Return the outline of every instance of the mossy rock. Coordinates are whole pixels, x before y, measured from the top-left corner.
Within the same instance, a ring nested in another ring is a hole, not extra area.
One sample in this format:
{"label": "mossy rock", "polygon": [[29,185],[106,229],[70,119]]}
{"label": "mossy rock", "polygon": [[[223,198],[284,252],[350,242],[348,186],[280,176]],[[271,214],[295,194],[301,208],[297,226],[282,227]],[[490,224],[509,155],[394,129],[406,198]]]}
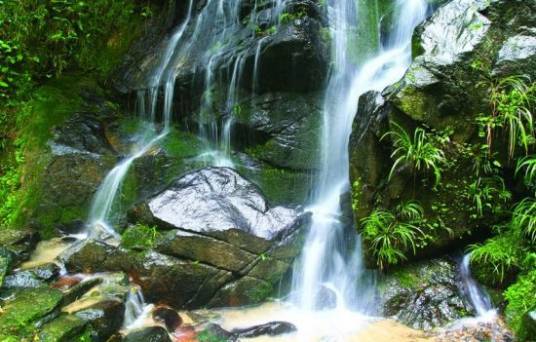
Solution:
{"label": "mossy rock", "polygon": [[61,316],[44,325],[38,335],[38,341],[43,342],[67,342],[74,341],[83,334],[86,323],[85,321],[73,315],[61,315]]}
{"label": "mossy rock", "polygon": [[5,247],[1,246],[0,247],[0,289],[2,286],[6,275],[9,271],[12,263],[13,256],[12,258],[12,253],[8,251]]}
{"label": "mossy rock", "polygon": [[52,314],[57,309],[61,302],[63,297],[61,291],[46,287],[34,289],[25,289],[15,293],[15,299],[7,303],[3,308],[3,312],[0,316],[0,339],[7,338],[14,335],[22,337],[27,336],[33,333],[38,321]]}

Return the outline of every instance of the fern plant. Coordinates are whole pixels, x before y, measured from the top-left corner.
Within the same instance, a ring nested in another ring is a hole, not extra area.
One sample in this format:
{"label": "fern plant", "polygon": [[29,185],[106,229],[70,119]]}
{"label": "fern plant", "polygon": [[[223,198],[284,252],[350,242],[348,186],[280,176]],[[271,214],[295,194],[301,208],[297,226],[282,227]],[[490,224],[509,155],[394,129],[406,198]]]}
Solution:
{"label": "fern plant", "polygon": [[377,266],[382,270],[389,265],[395,265],[407,259],[405,253],[410,249],[415,255],[417,242],[423,233],[418,224],[423,220],[424,212],[422,207],[417,202],[411,201],[399,205],[396,209],[396,215],[388,211],[378,209],[372,212],[370,216],[362,219],[363,229],[363,238],[370,243],[370,247],[376,260]]}
{"label": "fern plant", "polygon": [[390,137],[395,148],[391,155],[394,160],[393,165],[389,173],[388,180],[391,180],[394,173],[401,164],[408,164],[412,169],[414,178],[417,172],[427,172],[432,171],[435,179],[435,185],[438,185],[441,179],[442,165],[445,161],[445,156],[443,151],[435,145],[432,139],[424,129],[420,127],[415,130],[412,137],[397,123],[393,122],[394,129],[388,132],[382,136],[381,140]]}
{"label": "fern plant", "polygon": [[524,236],[528,237],[533,243],[536,243],[536,199],[532,198],[525,198],[515,206],[512,216],[511,227],[515,232],[519,233]]}

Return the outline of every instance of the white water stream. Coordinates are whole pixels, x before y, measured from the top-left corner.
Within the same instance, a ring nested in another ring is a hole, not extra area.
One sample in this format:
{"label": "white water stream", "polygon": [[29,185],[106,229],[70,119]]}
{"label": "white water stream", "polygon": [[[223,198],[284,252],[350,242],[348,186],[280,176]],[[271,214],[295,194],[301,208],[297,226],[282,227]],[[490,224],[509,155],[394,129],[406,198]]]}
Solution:
{"label": "white water stream", "polygon": [[[350,42],[355,42],[355,37],[351,37],[361,20],[377,10],[375,1],[331,0],[328,4],[328,13],[333,40],[332,49],[334,63],[331,77],[325,96],[323,126],[323,133],[321,137],[321,158],[320,173],[310,209],[313,214],[313,222],[302,255],[295,268],[293,287],[294,302],[303,309],[310,310],[322,309],[327,297],[336,298],[335,308],[339,310],[357,310],[364,313],[370,312],[374,292],[373,279],[364,269],[361,253],[361,244],[358,236],[341,222],[341,196],[349,190],[349,167],[348,146],[353,121],[357,111],[359,97],[368,91],[374,90],[379,91],[401,79],[411,62],[411,39],[414,28],[425,19],[428,4],[423,0],[399,0],[395,2],[394,31],[389,33],[384,46],[378,46],[377,51],[371,51],[373,57],[358,60],[350,54],[350,49],[361,48],[350,46]],[[374,39],[380,36],[378,32],[373,33],[360,39]]]}
{"label": "white water stream", "polygon": [[494,309],[489,296],[481,287],[472,276],[470,266],[470,253],[464,256],[460,266],[460,274],[464,291],[468,297],[476,312],[478,318],[488,319],[496,316],[496,310]]}

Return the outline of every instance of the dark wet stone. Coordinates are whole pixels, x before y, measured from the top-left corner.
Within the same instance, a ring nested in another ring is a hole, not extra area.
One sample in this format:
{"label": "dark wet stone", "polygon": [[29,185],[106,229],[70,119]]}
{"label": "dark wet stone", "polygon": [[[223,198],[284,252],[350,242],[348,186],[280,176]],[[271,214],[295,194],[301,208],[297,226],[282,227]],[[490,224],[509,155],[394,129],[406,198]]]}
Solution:
{"label": "dark wet stone", "polygon": [[[72,286],[68,291],[64,293],[64,305],[68,304],[75,301],[91,289],[96,286],[102,283],[102,278],[95,278],[91,279],[81,282],[79,282]],[[58,288],[64,288],[66,284],[67,286],[73,284],[65,279],[64,282],[58,283],[53,284],[53,287]],[[66,279],[73,279],[72,277]]]}
{"label": "dark wet stone", "polygon": [[0,287],[2,287],[5,277],[5,276],[9,271],[12,263],[13,257],[11,252],[6,248],[2,246],[0,246]]}
{"label": "dark wet stone", "polygon": [[40,240],[40,234],[34,230],[28,229],[16,230],[4,229],[0,229],[0,246],[4,248],[11,253],[12,257],[13,267],[24,261],[28,260],[31,254]]}
{"label": "dark wet stone", "polygon": [[292,333],[298,330],[293,324],[286,322],[271,322],[264,324],[260,325],[249,328],[241,329],[236,329],[231,332],[235,334],[241,338],[252,338],[262,336],[277,336]]}
{"label": "dark wet stone", "polygon": [[162,327],[154,326],[131,332],[124,337],[123,342],[172,342],[166,330]]}
{"label": "dark wet stone", "polygon": [[124,303],[118,300],[104,300],[89,307],[74,313],[75,316],[88,323],[91,327],[91,334],[93,339],[99,341],[105,341],[120,329],[123,322],[125,307]]}
{"label": "dark wet stone", "polygon": [[452,262],[438,259],[407,266],[396,270],[389,274],[384,276],[379,285],[381,302],[381,314],[389,317],[393,317],[405,324],[416,329],[428,330],[445,325],[456,320],[472,314],[473,309],[461,292],[458,287],[459,280],[456,265]]}
{"label": "dark wet stone", "polygon": [[166,327],[169,332],[173,332],[178,327],[182,324],[182,319],[178,313],[174,310],[168,307],[157,307],[153,310],[152,315],[153,319],[157,322],[163,323]]}

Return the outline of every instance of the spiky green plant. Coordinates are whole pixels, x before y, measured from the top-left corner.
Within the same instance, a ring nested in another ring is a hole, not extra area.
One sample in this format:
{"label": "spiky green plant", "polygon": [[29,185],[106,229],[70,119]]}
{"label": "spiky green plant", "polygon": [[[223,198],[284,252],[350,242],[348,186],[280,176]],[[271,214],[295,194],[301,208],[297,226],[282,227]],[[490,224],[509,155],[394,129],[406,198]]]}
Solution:
{"label": "spiky green plant", "polygon": [[535,135],[532,114],[530,110],[533,100],[531,95],[535,88],[528,77],[524,76],[511,76],[490,83],[489,87],[491,110],[491,116],[480,116],[479,121],[486,127],[487,135],[487,144],[491,148],[495,128],[499,127],[506,129],[508,138],[508,155],[511,160],[514,155],[516,146],[519,141],[527,154],[529,146]]}
{"label": "spiky green plant", "polygon": [[533,242],[536,242],[536,199],[532,198],[525,198],[515,206],[512,216],[511,227],[514,231],[519,233],[528,238]]}
{"label": "spiky green plant", "polygon": [[370,247],[376,260],[378,267],[382,270],[390,265],[395,265],[408,258],[405,253],[410,249],[415,255],[417,242],[423,233],[418,224],[423,218],[424,212],[421,206],[416,202],[411,201],[400,205],[396,209],[397,213],[393,215],[390,211],[377,209],[372,212],[370,216],[362,219],[363,229],[363,238],[370,243]]}
{"label": "spiky green plant", "polygon": [[530,155],[518,160],[515,172],[516,177],[520,172],[524,171],[524,180],[526,185],[531,186],[536,185],[536,155]]}
{"label": "spiky green plant", "polygon": [[394,173],[401,164],[408,164],[412,169],[414,176],[418,172],[433,172],[436,186],[440,182],[441,178],[442,166],[445,160],[444,152],[440,148],[436,146],[427,132],[423,128],[419,127],[414,131],[413,136],[410,136],[405,129],[395,122],[392,122],[394,129],[388,132],[382,136],[381,140],[390,137],[395,148],[391,155],[394,160],[393,165],[389,173],[388,180],[391,180]]}

